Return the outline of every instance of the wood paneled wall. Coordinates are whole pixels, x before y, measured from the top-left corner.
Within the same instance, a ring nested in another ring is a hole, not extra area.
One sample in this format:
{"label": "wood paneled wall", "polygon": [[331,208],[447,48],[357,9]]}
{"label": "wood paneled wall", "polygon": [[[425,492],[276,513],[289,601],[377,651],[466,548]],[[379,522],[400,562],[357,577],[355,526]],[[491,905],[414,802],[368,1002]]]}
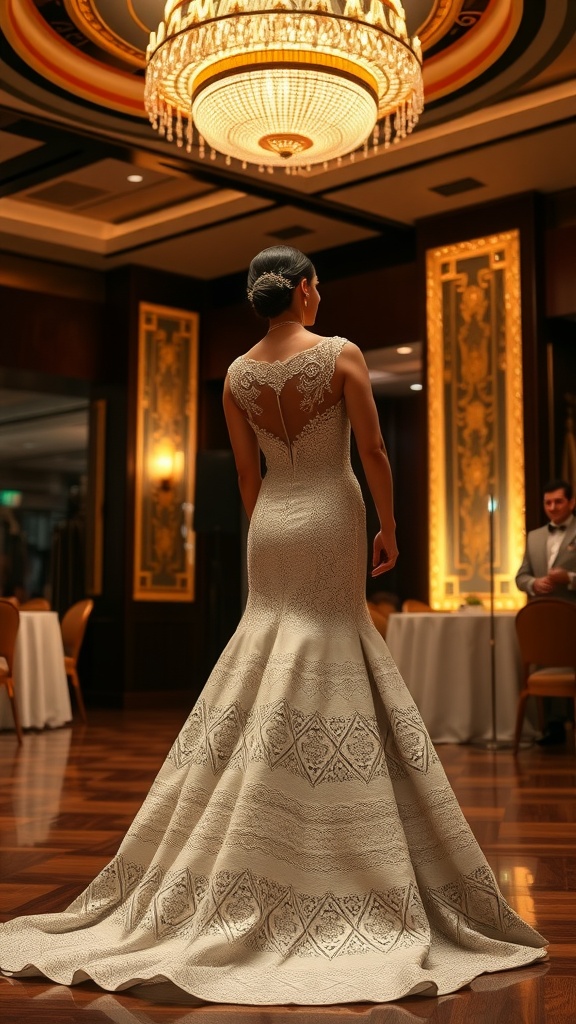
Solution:
{"label": "wood paneled wall", "polygon": [[[132,602],[131,577],[134,469],[134,416],[138,302],[147,301],[200,312],[199,448],[225,448],[227,438],[221,406],[221,386],[229,363],[258,339],[263,325],[255,318],[244,297],[244,275],[210,284],[130,266],[104,275],[83,271],[77,281],[73,269],[37,264],[29,281],[20,265],[17,279],[0,272],[0,293],[4,326],[0,338],[0,369],[74,378],[90,382],[93,396],[107,400],[107,434],[104,593],[98,598],[83,658],[89,702],[103,705],[175,703],[190,705],[203,684],[210,666],[206,646],[211,547],[207,538],[197,538],[197,599],[192,605]],[[344,335],[365,349],[425,340],[424,254],[427,247],[515,227],[522,231],[525,401],[526,416],[528,527],[540,523],[540,483],[549,470],[549,449],[544,305],[544,253],[548,269],[562,265],[554,247],[559,231],[548,233],[548,249],[543,248],[541,198],[532,194],[462,211],[417,225],[419,259],[392,264],[390,254],[383,251],[381,267],[374,258],[374,245],[366,268],[359,249],[356,262],[345,259],[346,272],[338,277],[338,262],[331,253],[330,270],[323,280],[322,253],[317,261],[322,299],[317,324],[318,333]],[[404,596],[426,598],[428,535],[425,394],[379,402],[382,425],[395,475],[400,561],[384,587]],[[240,540],[234,537],[224,542],[227,569],[225,630],[231,630],[240,610]],[[570,305],[568,284],[552,285],[548,275],[547,293],[556,310]]]}
{"label": "wood paneled wall", "polygon": [[104,308],[102,303],[88,299],[21,289],[0,284],[0,308],[2,312],[2,329],[0,333],[0,367],[4,369],[30,371],[91,381],[101,379],[107,375],[107,351],[104,342]]}

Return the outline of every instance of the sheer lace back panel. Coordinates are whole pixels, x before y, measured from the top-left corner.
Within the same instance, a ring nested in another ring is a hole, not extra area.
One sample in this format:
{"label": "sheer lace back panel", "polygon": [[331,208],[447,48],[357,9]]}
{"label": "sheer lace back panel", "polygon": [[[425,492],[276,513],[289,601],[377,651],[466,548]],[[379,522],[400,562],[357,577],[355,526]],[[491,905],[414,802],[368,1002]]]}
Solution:
{"label": "sheer lace back panel", "polygon": [[[301,629],[321,635],[326,628],[346,634],[355,615],[364,620],[367,614],[364,592],[365,550],[365,518],[361,492],[350,463],[350,426],[342,393],[344,383],[335,363],[346,341],[341,338],[328,338],[286,360],[267,363],[242,357],[230,366],[229,379],[233,396],[248,417],[266,459],[267,470],[252,518],[248,539],[248,565],[249,595],[245,621],[259,629],[266,623],[276,629],[281,617],[284,626],[296,636]],[[333,570],[345,561],[348,569],[342,574]]]}
{"label": "sheer lace back panel", "polygon": [[335,366],[337,357],[345,343],[345,339],[335,337],[325,339],[285,360],[268,362],[241,357],[232,364],[229,371],[230,386],[235,400],[246,414],[259,439],[261,446],[268,458],[273,454],[266,438],[283,444],[292,463],[294,460],[294,447],[319,418],[331,418],[342,398],[342,382],[336,380]]}

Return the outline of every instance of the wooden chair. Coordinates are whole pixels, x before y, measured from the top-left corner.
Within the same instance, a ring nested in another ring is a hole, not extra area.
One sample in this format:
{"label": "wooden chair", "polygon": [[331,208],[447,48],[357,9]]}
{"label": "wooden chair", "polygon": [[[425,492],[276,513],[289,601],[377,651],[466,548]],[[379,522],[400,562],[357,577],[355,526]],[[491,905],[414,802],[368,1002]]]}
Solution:
{"label": "wooden chair", "polygon": [[414,613],[423,612],[431,612],[432,610],[431,606],[426,603],[416,599],[406,599],[402,605],[402,612]]}
{"label": "wooden chair", "polygon": [[21,604],[20,609],[22,611],[50,611],[51,607],[50,603],[47,599],[40,597],[32,598]]}
{"label": "wooden chair", "polygon": [[77,672],[77,663],[85,632],[87,622],[93,608],[93,601],[89,599],[84,599],[71,606],[65,614],[61,622],[61,630],[65,656],[65,671],[73,686],[81,717],[86,723],[87,717]]}
{"label": "wooden chair", "polygon": [[527,698],[532,695],[541,698],[545,696],[568,697],[573,699],[576,713],[576,604],[560,599],[542,597],[530,600],[516,615],[516,629],[524,673],[524,688],[520,694],[518,703],[514,747],[515,755],[518,751]]}
{"label": "wooden chair", "polygon": [[398,607],[393,604],[389,601],[382,600],[380,601],[370,601],[378,609],[379,613],[387,617],[398,612]]}
{"label": "wooden chair", "polygon": [[0,599],[0,656],[4,661],[5,665],[0,661],[0,684],[6,687],[12,710],[18,743],[22,745],[23,739],[18,710],[15,699],[13,676],[14,652],[19,626],[19,611],[12,601]]}

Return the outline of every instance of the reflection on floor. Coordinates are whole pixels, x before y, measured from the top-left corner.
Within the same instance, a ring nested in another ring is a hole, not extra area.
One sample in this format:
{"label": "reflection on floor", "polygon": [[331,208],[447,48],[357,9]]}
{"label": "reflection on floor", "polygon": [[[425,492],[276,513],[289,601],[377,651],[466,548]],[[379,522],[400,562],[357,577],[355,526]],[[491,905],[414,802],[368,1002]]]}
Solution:
{"label": "reflection on floor", "polygon": [[[83,1024],[151,1024],[166,1021],[182,1024],[405,1024],[422,1020],[437,1024],[576,1024],[576,758],[567,748],[538,748],[522,751],[516,763],[509,752],[490,753],[467,746],[443,746],[438,750],[464,811],[511,905],[552,941],[548,963],[476,979],[469,988],[442,998],[413,997],[394,1004],[332,1007],[226,1007],[194,1004],[182,993],[163,985],[113,994],[104,993],[89,982],[70,989],[37,979],[22,981],[0,979],[0,1019],[3,1024],[65,1024],[77,1021]],[[0,921],[15,915],[62,910],[110,859],[147,791],[182,722],[182,713],[92,712],[89,726],[27,734],[19,751],[14,734],[0,732]]]}

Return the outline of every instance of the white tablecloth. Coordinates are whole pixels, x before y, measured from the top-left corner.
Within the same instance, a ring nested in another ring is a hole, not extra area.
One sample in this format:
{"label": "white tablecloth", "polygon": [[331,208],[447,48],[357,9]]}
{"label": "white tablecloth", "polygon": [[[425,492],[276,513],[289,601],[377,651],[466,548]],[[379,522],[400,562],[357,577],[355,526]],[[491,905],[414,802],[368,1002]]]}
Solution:
{"label": "white tablecloth", "polygon": [[[471,614],[457,613],[404,613],[391,615],[388,623],[386,642],[434,742],[464,742],[492,737],[491,690],[490,617],[488,613]],[[515,630],[515,614],[495,613],[496,713],[498,739],[509,740],[513,738],[518,697],[521,685],[521,665]]]}
{"label": "white tablecloth", "polygon": [[[23,728],[57,727],[73,719],[69,691],[64,666],[64,654],[57,612],[31,611],[20,613],[20,623],[15,653],[14,676],[16,699]],[[5,687],[0,689],[0,729],[14,729],[12,712]]]}

